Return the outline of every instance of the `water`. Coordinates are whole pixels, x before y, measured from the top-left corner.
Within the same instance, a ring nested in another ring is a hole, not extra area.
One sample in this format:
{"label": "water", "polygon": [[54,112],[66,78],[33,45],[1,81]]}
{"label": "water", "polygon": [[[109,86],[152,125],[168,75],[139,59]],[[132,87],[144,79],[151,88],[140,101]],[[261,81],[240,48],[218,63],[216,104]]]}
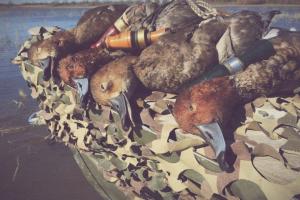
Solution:
{"label": "water", "polygon": [[278,27],[287,28],[289,29],[293,27],[300,31],[300,5],[298,6],[288,6],[290,5],[282,6],[268,6],[258,5],[255,5],[251,6],[230,6],[232,7],[226,6],[224,9],[231,12],[235,12],[246,9],[262,13],[273,10],[277,10],[281,11],[281,14],[275,17],[273,21],[272,26]]}
{"label": "water", "polygon": [[[28,36],[27,30],[32,27],[41,25],[48,26],[57,26],[68,29],[74,26],[79,18],[86,9],[85,8],[61,9],[63,8],[55,9],[48,9],[44,8],[40,9],[32,8],[27,9],[18,9],[0,10],[0,85],[0,113],[3,113],[0,117],[0,127],[8,127],[14,124],[23,124],[30,113],[38,108],[30,97],[25,98],[20,98],[19,94],[19,90],[24,90],[28,95],[28,90],[16,65],[11,64],[11,60],[16,54],[21,45]],[[17,107],[16,101],[25,104],[20,108]],[[15,118],[17,112],[19,118]]]}
{"label": "water", "polygon": [[[69,199],[78,200],[83,199],[96,200],[100,198],[97,193],[88,183],[73,159],[71,154],[63,144],[49,145],[44,141],[44,137],[49,134],[46,127],[33,127],[16,130],[14,128],[23,127],[27,125],[27,117],[34,111],[38,109],[36,104],[29,95],[29,91],[16,65],[11,64],[11,59],[14,58],[21,45],[28,36],[27,30],[31,27],[43,25],[46,26],[58,26],[68,29],[74,26],[86,8],[64,9],[22,9],[0,10],[0,118],[0,199],[7,199],[22,200],[26,199],[35,200],[43,199],[47,200],[58,199]],[[24,91],[28,97],[22,98],[19,94],[20,90]],[[15,102],[23,102],[23,105],[19,108]],[[14,129],[10,132],[6,129]]]}
{"label": "water", "polygon": [[[38,109],[36,103],[30,98],[28,89],[17,67],[10,62],[15,56],[21,45],[28,36],[27,30],[32,27],[41,25],[46,26],[58,26],[67,29],[73,27],[86,8],[29,8],[25,9],[18,9],[0,10],[0,114],[0,154],[1,162],[5,159],[5,165],[0,165],[0,197],[10,197],[5,199],[41,199],[40,197],[46,198],[51,190],[47,190],[48,185],[52,185],[56,182],[61,184],[61,188],[68,183],[72,183],[72,186],[60,191],[59,195],[55,190],[51,194],[56,194],[55,198],[48,197],[51,199],[74,199],[74,196],[67,196],[74,186],[76,191],[81,191],[77,195],[77,199],[96,199],[97,197],[94,191],[92,191],[83,179],[77,180],[71,178],[75,177],[82,178],[79,171],[67,150],[59,146],[48,148],[41,140],[47,133],[46,129],[32,129],[17,133],[6,134],[1,133],[1,129],[20,127],[26,125],[26,119],[32,112]],[[300,7],[295,6],[279,7],[251,6],[247,7],[237,6],[232,7],[226,6],[225,10],[233,12],[246,8],[250,10],[263,12],[274,9],[281,10],[283,14],[275,19],[273,26],[277,26],[287,28],[293,27],[300,31]],[[13,171],[18,155],[22,165],[25,165],[25,170],[20,169],[20,175],[18,175],[14,182],[9,178],[13,175]],[[39,183],[40,189],[31,190],[27,182],[33,180],[45,185],[44,189]],[[19,94],[20,90],[25,91],[28,97],[22,98]],[[45,167],[45,163],[49,164],[49,159],[54,162],[51,166]],[[16,102],[23,102],[22,106],[18,108]],[[39,171],[38,175],[35,168],[44,169]],[[56,174],[57,178],[54,180],[52,174]],[[35,166],[30,160],[34,160]],[[40,141],[37,146],[36,140]],[[52,168],[62,168],[58,170]],[[3,184],[6,186],[3,190]]]}

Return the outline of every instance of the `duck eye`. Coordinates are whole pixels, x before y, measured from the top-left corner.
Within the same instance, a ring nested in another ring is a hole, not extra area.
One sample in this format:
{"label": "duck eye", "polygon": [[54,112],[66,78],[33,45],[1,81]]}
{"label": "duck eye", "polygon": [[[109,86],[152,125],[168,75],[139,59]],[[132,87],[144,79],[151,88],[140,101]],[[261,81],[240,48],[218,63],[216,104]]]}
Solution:
{"label": "duck eye", "polygon": [[188,108],[190,112],[191,110],[191,112],[195,111],[195,105],[191,104],[190,104]]}
{"label": "duck eye", "polygon": [[107,85],[103,83],[101,85],[100,83],[100,88],[102,92],[105,92],[107,89]]}
{"label": "duck eye", "polygon": [[67,68],[69,69],[73,69],[75,67],[72,65],[68,65]]}
{"label": "duck eye", "polygon": [[63,46],[64,42],[63,40],[59,40],[57,43],[58,46]]}
{"label": "duck eye", "polygon": [[100,88],[102,92],[104,92],[108,90],[112,87],[112,82],[110,81],[106,82],[104,82],[100,84]]}
{"label": "duck eye", "polygon": [[105,90],[103,89],[105,89],[103,85],[103,84],[100,85],[101,89]]}

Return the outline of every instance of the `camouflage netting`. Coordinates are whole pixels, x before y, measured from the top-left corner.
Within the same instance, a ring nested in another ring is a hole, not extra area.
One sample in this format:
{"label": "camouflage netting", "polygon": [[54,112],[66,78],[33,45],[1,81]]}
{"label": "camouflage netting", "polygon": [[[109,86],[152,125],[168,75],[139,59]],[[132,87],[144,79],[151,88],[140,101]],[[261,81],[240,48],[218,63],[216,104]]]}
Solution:
{"label": "camouflage netting", "polygon": [[[139,113],[142,123],[128,133],[123,133],[116,123],[119,119],[118,115],[107,107],[101,107],[92,102],[84,109],[80,106],[77,91],[67,85],[58,86],[54,84],[52,80],[43,81],[43,70],[37,66],[32,65],[27,58],[27,51],[31,43],[50,37],[59,28],[43,28],[43,32],[38,28],[31,32],[33,37],[26,41],[14,61],[20,64],[20,70],[31,91],[31,96],[38,101],[40,110],[37,115],[47,125],[52,137],[80,150],[83,156],[89,157],[96,170],[106,181],[111,183],[124,193],[128,199],[254,199],[266,199],[277,200],[299,198],[300,190],[300,141],[299,128],[300,98],[299,94],[286,98],[260,98],[246,105],[246,122],[235,131],[235,142],[230,146],[237,158],[233,160],[235,170],[231,173],[222,172],[216,162],[212,159],[213,151],[201,138],[191,135],[182,133],[169,110],[169,106],[175,102],[176,95],[159,92],[154,92],[149,96],[136,102],[142,111]],[[116,193],[112,191],[107,193],[108,199],[117,199]]]}

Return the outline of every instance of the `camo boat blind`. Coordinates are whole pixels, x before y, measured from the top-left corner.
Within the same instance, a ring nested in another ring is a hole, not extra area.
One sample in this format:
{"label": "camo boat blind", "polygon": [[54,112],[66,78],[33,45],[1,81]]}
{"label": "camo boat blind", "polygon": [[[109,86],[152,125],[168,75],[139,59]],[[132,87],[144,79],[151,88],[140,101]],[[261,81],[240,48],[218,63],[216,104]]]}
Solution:
{"label": "camo boat blind", "polygon": [[[20,71],[31,91],[31,95],[39,104],[39,121],[46,124],[53,139],[63,142],[71,147],[75,153],[78,163],[84,163],[90,166],[89,174],[83,170],[87,178],[93,176],[95,181],[106,182],[99,193],[104,199],[247,199],[269,199],[274,200],[291,199],[300,195],[300,142],[299,127],[300,97],[295,90],[295,95],[287,98],[260,98],[246,105],[246,119],[243,123],[235,132],[235,142],[230,146],[236,157],[232,161],[235,170],[231,173],[222,172],[214,158],[212,149],[199,137],[182,133],[172,115],[171,108],[175,101],[176,95],[153,91],[150,96],[138,99],[136,103],[141,111],[134,115],[139,115],[142,122],[126,133],[119,128],[119,116],[109,108],[98,105],[91,100],[85,108],[80,107],[80,100],[75,89],[67,85],[56,85],[51,79],[47,82],[43,78],[43,70],[38,66],[32,65],[27,58],[27,51],[32,43],[49,37],[56,32],[58,28],[41,27],[30,30],[31,38],[26,41],[13,62],[20,64]],[[118,189],[112,189],[112,184]]]}

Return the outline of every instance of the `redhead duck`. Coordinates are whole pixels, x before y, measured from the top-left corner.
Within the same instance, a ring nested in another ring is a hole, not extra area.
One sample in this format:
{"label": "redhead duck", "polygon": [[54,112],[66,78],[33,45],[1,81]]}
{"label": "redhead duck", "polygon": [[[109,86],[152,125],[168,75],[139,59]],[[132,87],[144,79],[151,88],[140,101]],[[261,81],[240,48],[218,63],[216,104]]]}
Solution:
{"label": "redhead duck", "polygon": [[283,90],[291,91],[300,85],[300,70],[299,66],[300,56],[300,32],[281,31],[278,37],[270,39],[276,52],[273,56],[266,60],[249,65],[245,71],[232,76],[221,77],[209,80],[195,85],[181,92],[177,97],[174,109],[174,115],[180,127],[187,132],[199,135],[205,138],[215,151],[216,157],[220,165],[224,170],[228,169],[228,164],[226,163],[224,155],[226,147],[221,127],[226,127],[234,110],[238,104],[245,103],[254,99],[262,95],[267,96],[275,94],[279,94]]}
{"label": "redhead duck", "polygon": [[[254,12],[248,11],[243,11],[227,17],[222,17],[212,18],[201,22],[198,28],[187,38],[187,34],[186,29],[177,33],[164,36],[156,43],[143,50],[136,65],[134,67],[134,71],[145,87],[153,90],[157,90],[167,92],[177,92],[185,84],[202,75],[212,67],[218,63],[218,53],[216,47],[217,43],[227,29],[231,29],[231,40],[235,41],[232,46],[237,55],[243,53],[245,49],[252,45],[253,41],[261,39],[265,29],[266,24],[269,24],[274,14],[266,14],[270,17],[264,17]],[[245,27],[239,31],[238,27]]]}
{"label": "redhead duck", "polygon": [[116,111],[118,112],[121,119],[121,122],[124,130],[128,129],[124,127],[125,121],[129,116],[132,120],[130,110],[128,110],[129,102],[128,100],[132,94],[136,85],[136,79],[131,67],[136,61],[137,57],[133,56],[126,56],[119,59],[117,59],[105,65],[96,72],[91,78],[90,83],[90,87],[91,93],[94,99],[98,104],[112,107]]}
{"label": "redhead duck", "polygon": [[76,88],[75,83],[73,80],[76,79],[87,78],[94,73],[97,69],[111,61],[117,57],[123,55],[123,54],[118,55],[115,53],[113,54],[106,50],[107,49],[99,48],[91,48],[93,49],[89,49],[78,52],[72,55],[69,55],[59,61],[58,69],[58,73],[60,78],[64,83]]}

